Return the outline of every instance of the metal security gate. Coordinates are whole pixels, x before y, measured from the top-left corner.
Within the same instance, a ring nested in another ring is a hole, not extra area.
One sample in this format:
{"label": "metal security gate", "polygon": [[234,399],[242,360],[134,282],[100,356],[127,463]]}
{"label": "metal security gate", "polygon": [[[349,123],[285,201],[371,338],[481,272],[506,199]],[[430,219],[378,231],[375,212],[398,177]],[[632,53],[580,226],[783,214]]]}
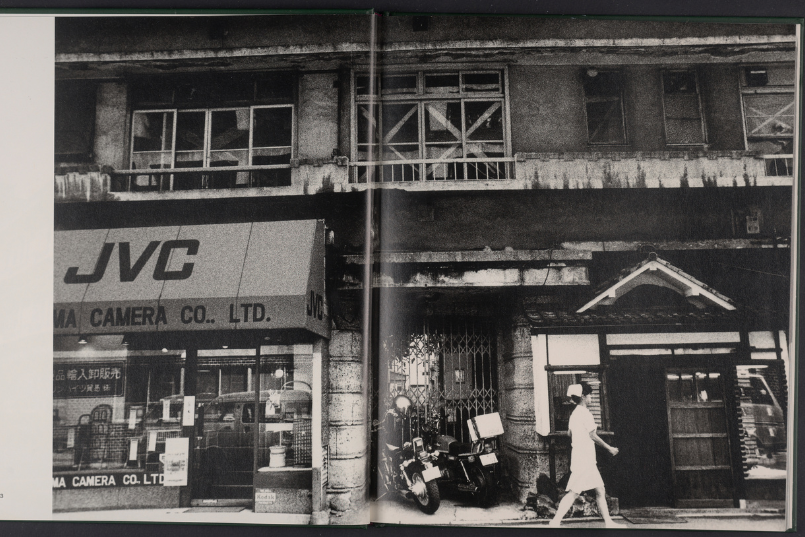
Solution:
{"label": "metal security gate", "polygon": [[497,411],[497,366],[494,332],[490,323],[475,319],[459,320],[444,318],[440,319],[427,319],[410,324],[383,338],[381,342],[381,367],[387,367],[388,386],[379,386],[381,413],[390,407],[394,396],[405,394],[413,401],[413,407],[407,437],[418,436],[425,420],[439,415],[440,433],[451,435],[462,441],[469,441],[467,419]]}

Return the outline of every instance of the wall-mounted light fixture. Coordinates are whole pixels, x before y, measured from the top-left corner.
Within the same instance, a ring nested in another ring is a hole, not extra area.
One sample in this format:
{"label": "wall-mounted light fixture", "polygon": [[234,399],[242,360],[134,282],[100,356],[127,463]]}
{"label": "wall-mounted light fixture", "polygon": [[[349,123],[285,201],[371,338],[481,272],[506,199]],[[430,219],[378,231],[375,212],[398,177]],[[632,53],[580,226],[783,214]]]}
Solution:
{"label": "wall-mounted light fixture", "polygon": [[81,335],[80,337],[79,335],[78,343],[82,345],[84,345],[88,343],[86,336]]}

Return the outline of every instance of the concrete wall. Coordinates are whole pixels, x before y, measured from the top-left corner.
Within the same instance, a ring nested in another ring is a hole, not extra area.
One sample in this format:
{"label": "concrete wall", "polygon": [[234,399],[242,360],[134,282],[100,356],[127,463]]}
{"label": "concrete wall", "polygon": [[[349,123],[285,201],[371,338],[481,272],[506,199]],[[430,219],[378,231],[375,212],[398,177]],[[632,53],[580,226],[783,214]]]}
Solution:
{"label": "concrete wall", "polygon": [[330,524],[364,524],[368,515],[367,499],[369,478],[368,467],[370,443],[368,435],[368,403],[363,393],[363,386],[369,381],[362,367],[362,339],[360,331],[332,330],[329,351],[330,358],[329,377],[330,386],[328,395],[329,417],[329,445],[330,449],[328,493],[331,511]]}
{"label": "concrete wall", "polygon": [[53,512],[92,510],[170,508],[179,507],[179,494],[181,487],[146,486],[148,487],[107,487],[87,489],[75,489],[53,490]]}
{"label": "concrete wall", "polygon": [[509,83],[511,118],[512,146],[513,154],[524,152],[582,151],[586,150],[587,133],[584,112],[584,97],[580,82],[579,68],[571,66],[552,67],[512,65],[509,70]]}
{"label": "concrete wall", "polygon": [[94,151],[96,164],[119,169],[128,168],[125,161],[128,150],[128,124],[127,85],[123,83],[102,83],[98,85],[97,100]]}
{"label": "concrete wall", "polygon": [[[63,52],[159,51],[172,49],[233,48],[305,45],[328,43],[369,43],[370,15],[340,15],[284,16],[163,18],[114,17],[58,19],[56,29],[56,51]],[[383,18],[377,22],[383,39],[387,43],[455,41],[465,39],[606,39],[652,37],[682,38],[738,35],[758,35],[793,34],[793,25],[690,24],[685,22],[617,21],[598,21],[527,17],[512,18],[498,17],[429,17],[428,30],[415,32],[411,17],[395,16]],[[180,23],[182,32],[175,31]]]}
{"label": "concrete wall", "polygon": [[[526,250],[548,248],[569,241],[648,241],[746,238],[746,225],[738,215],[750,205],[765,207],[762,234],[790,228],[790,188],[750,188],[733,189],[709,188],[672,189],[664,188],[577,190],[532,190],[489,192],[482,196],[472,192],[454,192],[430,196],[398,191],[383,192],[381,212],[382,247],[389,251],[443,251],[484,249],[501,250],[507,247]],[[433,206],[433,219],[420,221],[418,209],[424,198]]]}
{"label": "concrete wall", "polygon": [[338,129],[339,125],[338,110],[338,73],[311,73],[300,76],[298,108],[297,134],[299,159],[331,159],[333,150],[338,148]]}
{"label": "concrete wall", "polygon": [[[592,146],[588,144],[584,94],[581,81],[582,65],[560,66],[513,65],[509,69],[509,89],[511,114],[512,154],[538,152],[543,153],[621,150],[640,151],[662,151],[676,148],[665,143],[662,76],[662,67],[649,65],[634,65],[612,66],[623,73],[623,103],[626,123],[627,143],[622,146]],[[702,103],[710,148],[720,150],[744,150],[742,115],[738,83],[740,72],[737,66],[707,65],[699,68]]]}

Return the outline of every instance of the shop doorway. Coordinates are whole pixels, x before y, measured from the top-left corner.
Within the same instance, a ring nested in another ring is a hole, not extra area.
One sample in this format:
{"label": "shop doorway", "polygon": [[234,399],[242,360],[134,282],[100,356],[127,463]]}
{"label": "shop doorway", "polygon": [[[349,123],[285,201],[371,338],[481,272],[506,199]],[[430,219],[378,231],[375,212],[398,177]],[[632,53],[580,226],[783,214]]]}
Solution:
{"label": "shop doorway", "polygon": [[734,489],[730,442],[725,401],[724,372],[712,367],[668,367],[666,363],[657,363],[656,357],[618,357],[612,360],[607,376],[612,426],[620,453],[611,464],[610,488],[623,507],[671,506],[678,507],[730,507],[733,503]]}
{"label": "shop doorway", "polygon": [[643,357],[620,357],[612,362],[607,374],[608,391],[610,396],[610,411],[611,427],[615,434],[615,443],[621,452],[609,463],[611,484],[606,483],[611,495],[618,497],[622,507],[673,506],[673,490],[664,368],[649,362]]}
{"label": "shop doorway", "polygon": [[668,419],[672,461],[675,507],[732,507],[734,491],[727,416],[725,402],[724,376],[722,372],[707,368],[667,368],[666,373],[666,389],[668,405]]}

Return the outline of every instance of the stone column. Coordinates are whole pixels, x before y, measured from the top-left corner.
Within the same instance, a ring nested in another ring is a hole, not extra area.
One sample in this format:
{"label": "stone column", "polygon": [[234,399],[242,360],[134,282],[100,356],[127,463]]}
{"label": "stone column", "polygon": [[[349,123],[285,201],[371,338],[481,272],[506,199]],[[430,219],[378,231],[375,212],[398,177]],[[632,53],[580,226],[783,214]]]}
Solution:
{"label": "stone column", "polygon": [[533,361],[531,343],[530,325],[524,317],[515,317],[503,336],[504,343],[501,381],[502,401],[502,415],[504,419],[503,456],[511,482],[512,491],[520,501],[524,501],[529,490],[534,488],[539,473],[547,473],[548,465],[548,442],[536,432],[534,402]]}
{"label": "stone column", "polygon": [[367,498],[369,478],[368,472],[369,458],[368,415],[368,403],[363,393],[363,384],[371,381],[362,366],[362,336],[359,331],[347,330],[332,330],[329,351],[329,446],[330,450],[328,495],[331,512],[330,524],[366,524],[368,517],[368,507]]}

